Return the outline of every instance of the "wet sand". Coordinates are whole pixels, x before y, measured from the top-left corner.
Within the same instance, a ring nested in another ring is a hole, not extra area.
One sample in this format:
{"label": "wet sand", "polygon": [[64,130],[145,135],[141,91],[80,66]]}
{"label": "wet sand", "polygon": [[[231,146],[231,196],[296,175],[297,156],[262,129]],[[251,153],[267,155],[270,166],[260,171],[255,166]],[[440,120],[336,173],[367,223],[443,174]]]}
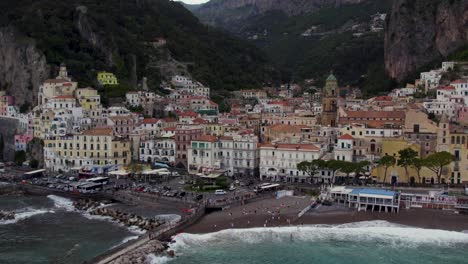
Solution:
{"label": "wet sand", "polygon": [[327,224],[334,225],[365,221],[384,220],[393,223],[416,227],[431,229],[440,229],[454,231],[459,231],[468,230],[468,215],[462,215],[456,214],[452,211],[448,211],[427,209],[401,209],[400,213],[368,212],[359,212],[345,207],[335,206],[330,207],[322,206],[316,209],[311,210],[298,219],[297,215],[302,210],[310,203],[310,198],[286,197],[278,200],[274,199],[265,200],[231,208],[221,211],[214,212],[207,215],[195,224],[182,231],[189,233],[206,233],[219,231],[224,229],[235,228],[270,227],[275,226]]}

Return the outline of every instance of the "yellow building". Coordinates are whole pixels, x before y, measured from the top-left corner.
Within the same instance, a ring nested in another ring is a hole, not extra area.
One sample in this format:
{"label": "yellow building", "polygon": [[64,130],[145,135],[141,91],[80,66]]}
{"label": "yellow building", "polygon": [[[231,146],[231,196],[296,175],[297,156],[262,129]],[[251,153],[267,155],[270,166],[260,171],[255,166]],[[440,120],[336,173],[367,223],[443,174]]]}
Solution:
{"label": "yellow building", "polygon": [[79,103],[85,111],[86,110],[93,110],[98,108],[101,104],[100,96],[96,90],[92,88],[88,87],[86,88],[80,88],[75,91],[75,96]]}
{"label": "yellow building", "polygon": [[208,123],[203,125],[205,133],[206,134],[217,136],[224,136],[225,133],[228,127],[224,125],[212,123]]}
{"label": "yellow building", "polygon": [[448,166],[448,170],[444,176],[446,177],[447,181],[453,184],[464,184],[468,183],[468,151],[467,147],[468,139],[468,135],[463,133],[463,131],[452,131],[450,134],[450,144],[449,146],[450,150],[449,152],[455,156],[455,162]]}
{"label": "yellow building", "polygon": [[45,167],[53,171],[67,171],[73,168],[87,168],[99,173],[105,172],[111,168],[118,168],[130,164],[131,160],[130,141],[124,138],[114,137],[113,132],[111,128],[98,128],[81,132],[81,134],[69,135],[61,137],[53,137],[49,138],[44,141],[44,151]]}
{"label": "yellow building", "polygon": [[[397,165],[393,167],[388,168],[386,178],[385,175],[385,169],[382,165],[373,169],[372,175],[377,178],[377,182],[394,183],[405,183],[416,182],[427,180],[428,175],[432,175],[429,170],[425,169],[421,172],[421,179],[419,179],[416,171],[412,168],[408,168],[408,175],[406,175],[405,169]],[[417,144],[412,144],[403,139],[400,138],[396,139],[386,139],[382,140],[382,156],[388,155],[395,157],[396,160],[398,160],[399,156],[398,152],[403,149],[410,148],[414,150],[420,155],[421,146]]]}
{"label": "yellow building", "polygon": [[106,72],[102,71],[104,72],[98,72],[97,78],[99,83],[102,85],[116,85],[118,84],[118,80],[116,76],[112,73]]}

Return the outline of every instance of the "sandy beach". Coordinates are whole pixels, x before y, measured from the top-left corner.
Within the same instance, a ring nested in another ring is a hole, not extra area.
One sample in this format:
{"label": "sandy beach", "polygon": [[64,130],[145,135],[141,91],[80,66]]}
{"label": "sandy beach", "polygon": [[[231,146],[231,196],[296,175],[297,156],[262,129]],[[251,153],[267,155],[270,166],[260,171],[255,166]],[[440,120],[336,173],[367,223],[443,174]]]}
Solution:
{"label": "sandy beach", "polygon": [[219,231],[224,229],[237,228],[268,227],[277,226],[300,225],[328,224],[333,225],[365,221],[384,220],[393,223],[416,227],[431,229],[438,229],[454,231],[459,231],[468,230],[468,215],[462,215],[456,214],[452,211],[448,211],[424,209],[402,209],[398,214],[371,212],[359,212],[345,207],[337,206],[333,206],[329,207],[323,206],[311,210],[298,219],[297,215],[310,203],[310,197],[286,197],[279,199],[269,199],[227,209],[211,213],[207,215],[195,224],[183,231],[189,233],[207,233]]}

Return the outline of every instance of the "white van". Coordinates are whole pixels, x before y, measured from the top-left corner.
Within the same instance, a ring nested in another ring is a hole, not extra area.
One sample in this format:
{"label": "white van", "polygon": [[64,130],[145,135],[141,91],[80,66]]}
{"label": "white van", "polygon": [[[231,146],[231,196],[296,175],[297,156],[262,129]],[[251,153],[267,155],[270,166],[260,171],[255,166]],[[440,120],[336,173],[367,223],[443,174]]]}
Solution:
{"label": "white van", "polygon": [[215,195],[223,195],[227,194],[227,192],[223,190],[216,190],[215,193]]}

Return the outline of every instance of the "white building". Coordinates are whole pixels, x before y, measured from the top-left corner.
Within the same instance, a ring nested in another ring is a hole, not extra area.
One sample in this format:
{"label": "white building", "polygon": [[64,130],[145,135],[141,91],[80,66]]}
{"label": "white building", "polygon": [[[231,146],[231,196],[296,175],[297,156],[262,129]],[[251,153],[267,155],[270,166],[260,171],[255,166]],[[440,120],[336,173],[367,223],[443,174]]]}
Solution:
{"label": "white building", "polygon": [[337,143],[335,146],[334,151],[335,160],[339,160],[351,162],[353,161],[353,144],[354,138],[348,134],[344,134],[338,138]]}
{"label": "white building", "polygon": [[276,181],[296,183],[305,183],[311,180],[308,174],[297,169],[297,164],[303,161],[310,161],[318,159],[322,156],[323,152],[320,148],[313,144],[285,144],[280,143],[276,144],[260,144],[260,176],[261,180]]}
{"label": "white building", "polygon": [[258,176],[259,161],[260,163],[258,148],[257,149],[258,141],[258,137],[253,134],[233,134],[231,135],[226,135],[220,138],[219,143],[219,147],[221,159],[221,169],[225,170],[228,176]]}
{"label": "white building", "polygon": [[140,96],[137,92],[127,92],[126,95],[126,101],[127,105],[131,106],[132,107],[137,107],[141,105],[141,101]]}
{"label": "white building", "polygon": [[160,162],[173,165],[175,164],[176,150],[176,144],[174,138],[174,132],[169,132],[164,134],[160,137],[155,139],[149,140],[144,141],[140,143],[139,157],[139,161],[152,163],[156,162]]}
{"label": "white building", "polygon": [[211,171],[218,170],[221,168],[221,158],[218,140],[217,137],[210,135],[201,135],[197,140],[193,140],[188,148],[187,154],[187,160],[189,171],[193,173],[207,173]]}

